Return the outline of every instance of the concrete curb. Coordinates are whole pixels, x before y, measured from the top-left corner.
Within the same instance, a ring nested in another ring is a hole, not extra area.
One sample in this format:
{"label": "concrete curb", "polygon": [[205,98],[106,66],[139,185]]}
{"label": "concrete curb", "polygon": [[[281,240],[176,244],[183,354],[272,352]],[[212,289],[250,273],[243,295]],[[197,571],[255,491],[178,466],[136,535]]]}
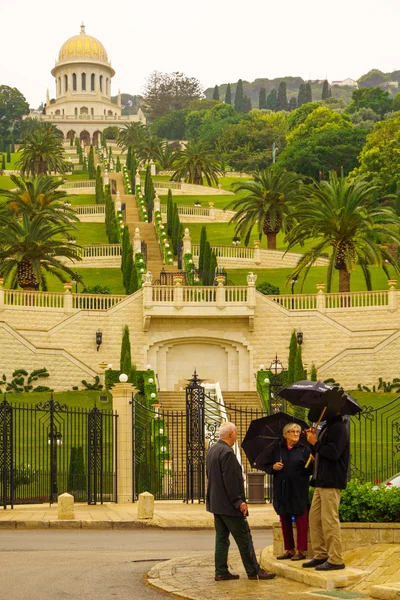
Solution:
{"label": "concrete curb", "polygon": [[[18,519],[12,520],[0,520],[0,530],[29,529],[99,529],[127,530],[132,529],[155,528],[169,530],[214,530],[213,526],[205,524],[193,522],[189,522],[177,525],[170,522],[163,522],[158,519],[152,520],[139,520],[139,519],[119,521],[111,520],[39,520],[35,519],[27,520]],[[251,530],[268,530],[272,528],[270,525],[252,525]]]}

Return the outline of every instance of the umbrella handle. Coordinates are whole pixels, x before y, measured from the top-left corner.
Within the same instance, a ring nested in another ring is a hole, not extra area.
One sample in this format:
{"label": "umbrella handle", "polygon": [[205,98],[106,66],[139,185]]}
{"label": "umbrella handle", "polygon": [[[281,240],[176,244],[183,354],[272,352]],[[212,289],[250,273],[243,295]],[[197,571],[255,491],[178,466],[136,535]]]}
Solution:
{"label": "umbrella handle", "polygon": [[[325,406],[321,412],[320,416],[316,424],[315,425],[314,429],[317,429],[327,409],[327,406]],[[314,460],[314,458],[312,454],[311,453],[305,465],[305,469],[306,467],[307,469],[311,462],[311,460]]]}
{"label": "umbrella handle", "polygon": [[305,465],[305,468],[308,468],[312,460],[314,460],[314,458],[312,454],[310,454],[308,459]]}

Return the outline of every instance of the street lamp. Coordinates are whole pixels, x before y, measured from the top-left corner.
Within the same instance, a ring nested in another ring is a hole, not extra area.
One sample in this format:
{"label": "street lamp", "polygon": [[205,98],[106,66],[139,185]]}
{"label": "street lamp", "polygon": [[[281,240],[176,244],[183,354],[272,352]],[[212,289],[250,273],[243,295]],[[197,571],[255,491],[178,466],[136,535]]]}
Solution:
{"label": "street lamp", "polygon": [[232,239],[232,244],[235,245],[235,246],[240,244],[240,238],[238,236],[234,236]]}
{"label": "street lamp", "polygon": [[270,371],[276,376],[280,375],[280,373],[284,370],[284,366],[283,365],[276,355],[269,368]]}
{"label": "street lamp", "polygon": [[280,375],[284,371],[284,367],[282,363],[276,355],[270,365],[269,370],[272,375],[271,379],[269,383],[269,413],[272,414],[284,409],[284,404],[283,400],[279,398],[279,394],[283,386]]}

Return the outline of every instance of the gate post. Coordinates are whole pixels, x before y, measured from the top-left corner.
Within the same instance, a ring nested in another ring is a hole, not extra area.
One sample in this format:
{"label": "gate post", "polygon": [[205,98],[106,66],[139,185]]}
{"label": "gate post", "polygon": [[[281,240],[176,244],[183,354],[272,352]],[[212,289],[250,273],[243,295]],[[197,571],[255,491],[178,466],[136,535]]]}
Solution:
{"label": "gate post", "polygon": [[205,391],[202,387],[195,371],[186,389],[186,497],[186,503],[190,502],[193,503],[196,497],[199,503],[205,501],[205,417],[204,413]]}
{"label": "gate post", "polygon": [[133,488],[132,473],[133,452],[132,443],[132,409],[131,405],[132,399],[132,394],[136,393],[136,389],[131,383],[117,383],[111,388],[113,408],[118,414],[117,460],[117,501],[121,503],[128,503],[133,502],[132,493]]}
{"label": "gate post", "polygon": [[88,501],[88,505],[96,505],[99,495],[101,504],[103,503],[103,461],[102,442],[103,424],[101,411],[96,406],[88,413]]}
{"label": "gate post", "polygon": [[0,433],[1,437],[0,450],[0,474],[1,478],[0,485],[0,491],[3,508],[7,509],[7,491],[10,490],[10,498],[9,502],[13,509],[14,495],[14,476],[12,444],[13,418],[13,409],[4,396],[4,399],[0,406]]}

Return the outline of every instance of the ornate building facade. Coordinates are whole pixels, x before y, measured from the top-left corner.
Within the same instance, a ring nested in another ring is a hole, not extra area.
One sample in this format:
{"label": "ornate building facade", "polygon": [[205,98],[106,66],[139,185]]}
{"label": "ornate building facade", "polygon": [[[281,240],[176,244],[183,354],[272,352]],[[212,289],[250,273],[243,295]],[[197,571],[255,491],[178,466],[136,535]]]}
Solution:
{"label": "ornate building facade", "polygon": [[102,131],[111,125],[121,127],[130,122],[139,122],[146,123],[145,116],[139,107],[137,115],[122,115],[120,92],[118,90],[117,103],[111,101],[111,80],[115,73],[103,44],[95,38],[86,34],[84,24],[82,24],[80,33],[70,38],[62,45],[55,65],[51,72],[55,79],[56,91],[56,99],[51,99],[47,89],[45,114],[40,116],[42,120],[54,123],[63,133],[65,138],[77,137],[86,144],[97,144]]}

